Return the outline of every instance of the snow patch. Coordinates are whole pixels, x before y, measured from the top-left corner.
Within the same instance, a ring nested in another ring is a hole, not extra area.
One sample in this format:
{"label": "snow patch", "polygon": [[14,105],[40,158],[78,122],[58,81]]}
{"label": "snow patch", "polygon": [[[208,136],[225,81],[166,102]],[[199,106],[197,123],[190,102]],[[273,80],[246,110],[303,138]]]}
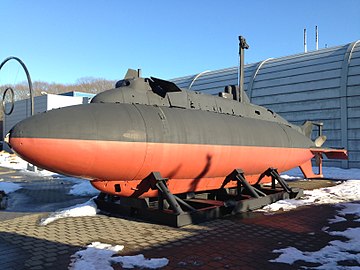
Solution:
{"label": "snow patch", "polygon": [[[323,167],[323,175],[327,178],[343,180],[356,179],[360,179],[360,169],[354,168],[348,169],[344,169],[333,167]],[[304,178],[304,177],[301,171],[298,167],[295,168],[290,170],[282,173],[281,176],[285,175],[293,177],[297,177],[301,179]],[[313,168],[314,172],[318,171],[316,167]]]}
{"label": "snow patch", "polygon": [[16,155],[15,154],[11,154],[7,152],[3,151],[1,151],[0,154],[0,165],[3,167],[20,170],[26,170],[28,165],[28,162],[25,161]]}
{"label": "snow patch", "polygon": [[113,257],[111,260],[112,263],[120,263],[122,267],[126,269],[131,268],[137,267],[142,268],[157,269],[165,266],[168,264],[169,260],[165,258],[147,259],[141,254],[133,256],[125,256]]}
{"label": "snow patch", "polygon": [[[331,235],[338,236],[342,236],[348,239],[343,241],[337,240],[332,241],[326,246],[318,251],[313,252],[301,251],[293,247],[289,247],[281,249],[273,250],[274,253],[281,253],[278,258],[269,261],[274,262],[292,264],[297,261],[302,261],[322,264],[312,269],[359,269],[359,266],[342,266],[337,263],[341,261],[353,261],[360,264],[360,256],[358,255],[360,251],[360,227],[353,228],[349,228],[344,231],[328,231],[330,227],[325,227],[321,230]],[[354,221],[360,222],[360,203],[344,203],[337,206],[340,208],[340,209],[335,217],[329,220],[330,223],[348,221],[345,215],[352,214],[359,218]]]}
{"label": "snow patch", "polygon": [[330,234],[336,235],[340,235],[345,236],[350,239],[347,241],[342,241],[338,240],[330,242],[328,246],[326,246],[320,250],[313,252],[301,251],[293,247],[288,247],[283,249],[279,249],[272,251],[275,253],[282,253],[279,257],[273,260],[270,260],[270,262],[284,263],[288,264],[292,264],[297,261],[302,261],[314,263],[320,263],[321,265],[317,267],[314,267],[314,269],[359,269],[358,266],[351,268],[351,266],[342,266],[338,265],[338,262],[347,260],[351,261],[355,261],[360,264],[360,258],[357,253],[360,251],[359,247],[360,235],[360,228],[350,228],[343,232],[333,232]]}
{"label": "snow patch", "polygon": [[360,203],[344,203],[338,206],[338,207],[342,209],[338,211],[338,213],[339,215],[344,216],[349,214],[351,215],[355,215],[359,217],[360,217]]}
{"label": "snow patch", "polygon": [[28,174],[35,175],[43,176],[52,177],[52,178],[75,183],[69,192],[70,195],[83,196],[92,196],[96,195],[100,192],[94,188],[90,183],[90,181],[84,180],[77,178],[64,176],[62,175],[45,170],[34,170],[32,169],[34,166],[20,158],[19,156],[4,151],[0,151],[0,166],[12,169],[19,170]]}
{"label": "snow patch", "polygon": [[34,170],[34,165],[33,165],[22,159],[18,156],[15,154],[11,154],[5,151],[1,151],[0,154],[0,166],[11,169],[19,170],[24,172],[38,175],[43,176],[50,176],[57,175],[56,173],[41,169],[42,170]]}
{"label": "snow patch", "polygon": [[165,258],[153,259],[146,259],[142,254],[133,256],[115,256],[118,252],[123,250],[124,246],[118,245],[113,246],[109,244],[106,244],[98,242],[94,242],[87,246],[85,250],[79,251],[72,255],[72,260],[69,266],[69,269],[74,270],[95,270],[99,269],[106,270],[113,270],[112,264],[116,263],[120,263],[122,267],[126,269],[131,268],[137,267],[141,268],[156,269],[166,266],[168,264],[169,260]]}
{"label": "snow patch", "polygon": [[99,269],[106,270],[114,270],[111,266],[110,260],[112,256],[122,250],[123,250],[124,246],[119,245],[113,246],[108,244],[104,244],[99,242],[93,242],[92,244],[88,245],[86,249],[77,252],[71,256],[72,260],[69,266],[69,269],[78,270],[95,270]]}
{"label": "snow patch", "polygon": [[304,197],[296,200],[294,199],[281,200],[269,205],[268,205],[257,211],[268,212],[278,211],[281,210],[286,211],[294,209],[301,206],[319,204],[333,204],[347,202],[356,201],[360,201],[360,180],[349,180],[335,186],[317,189],[311,190],[304,190]]}
{"label": "snow patch", "polygon": [[337,215],[335,217],[328,220],[330,224],[336,223],[344,221],[347,221],[347,219],[343,217],[341,217]]}
{"label": "snow patch", "polygon": [[82,204],[78,204],[74,206],[57,211],[50,214],[47,218],[44,218],[40,221],[40,225],[46,225],[54,221],[62,218],[73,217],[94,216],[98,213],[98,211],[97,206],[92,197],[92,199]]}
{"label": "snow patch", "polygon": [[281,174],[281,178],[283,178],[283,179],[288,181],[293,180],[299,180],[303,179],[303,177],[297,176],[293,176],[285,174]]}

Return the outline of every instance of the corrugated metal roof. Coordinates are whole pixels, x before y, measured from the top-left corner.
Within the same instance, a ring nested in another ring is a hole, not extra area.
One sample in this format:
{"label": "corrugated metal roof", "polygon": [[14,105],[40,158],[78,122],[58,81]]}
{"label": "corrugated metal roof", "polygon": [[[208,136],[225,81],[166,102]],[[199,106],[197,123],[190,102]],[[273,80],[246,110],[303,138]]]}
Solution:
{"label": "corrugated metal roof", "polygon": [[[331,161],[326,164],[331,165],[360,168],[360,119],[360,40],[349,44],[273,59],[269,59],[256,63],[245,65],[244,76],[244,88],[253,103],[264,106],[277,112],[293,123],[300,124],[306,120],[324,121],[324,132],[328,137],[325,147],[346,147],[349,151],[349,161],[342,162],[338,161]],[[196,74],[173,79],[172,81],[185,88],[192,84],[192,90],[215,94],[223,91],[224,87],[230,84],[237,84],[237,67],[205,72],[199,76]]]}

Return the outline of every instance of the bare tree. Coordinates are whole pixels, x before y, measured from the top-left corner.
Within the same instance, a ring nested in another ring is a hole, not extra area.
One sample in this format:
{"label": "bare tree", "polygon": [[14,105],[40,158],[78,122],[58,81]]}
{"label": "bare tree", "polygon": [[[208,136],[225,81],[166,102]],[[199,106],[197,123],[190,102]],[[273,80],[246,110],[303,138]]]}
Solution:
{"label": "bare tree", "polygon": [[[32,85],[33,85],[34,96],[38,96],[44,93],[53,94],[59,94],[73,91],[80,92],[91,93],[95,94],[110,89],[114,88],[115,81],[109,80],[102,78],[84,77],[79,79],[73,84],[68,84],[50,83],[42,81],[34,81]],[[29,98],[29,87],[27,81],[23,81],[12,85],[8,84],[4,85],[0,85],[0,97],[2,101],[4,91],[10,86],[14,91],[14,99],[15,101]],[[0,120],[3,119],[3,112],[1,108],[0,113]]]}

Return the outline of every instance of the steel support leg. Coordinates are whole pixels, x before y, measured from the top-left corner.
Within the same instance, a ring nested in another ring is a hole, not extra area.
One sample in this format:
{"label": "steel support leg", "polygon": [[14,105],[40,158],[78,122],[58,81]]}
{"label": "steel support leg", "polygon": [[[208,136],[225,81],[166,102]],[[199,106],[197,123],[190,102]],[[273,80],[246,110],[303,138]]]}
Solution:
{"label": "steel support leg", "polygon": [[[253,186],[249,184],[249,183],[245,178],[243,171],[239,169],[235,169],[226,179],[223,184],[222,187],[224,187],[229,181],[234,180],[238,181],[239,186],[241,186],[241,185],[249,192],[251,196],[255,198],[259,198],[267,195]],[[238,190],[240,189],[239,187]]]}
{"label": "steel support leg", "polygon": [[176,197],[169,190],[166,183],[167,179],[162,177],[161,176],[159,172],[152,172],[150,176],[155,180],[155,185],[159,192],[159,209],[163,211],[163,199],[165,198],[176,215],[184,213],[181,207],[178,203]]}
{"label": "steel support leg", "polygon": [[294,192],[290,186],[289,188],[289,186],[280,175],[277,170],[278,169],[273,168],[269,168],[265,173],[266,176],[271,176],[272,178],[272,186],[274,186],[275,180],[277,180],[284,190],[288,193],[292,193]]}
{"label": "steel support leg", "polygon": [[186,207],[190,210],[192,211],[196,211],[196,209],[180,198],[175,195],[173,195],[178,203],[179,203]]}

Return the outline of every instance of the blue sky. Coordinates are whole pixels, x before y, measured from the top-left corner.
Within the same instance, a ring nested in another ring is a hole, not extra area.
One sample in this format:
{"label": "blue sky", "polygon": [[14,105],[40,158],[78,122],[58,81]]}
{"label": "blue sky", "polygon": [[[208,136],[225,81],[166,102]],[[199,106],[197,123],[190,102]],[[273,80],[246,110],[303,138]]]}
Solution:
{"label": "blue sky", "polygon": [[[75,83],[78,78],[91,76],[109,79],[121,79],[128,68],[142,68],[144,76],[152,76],[168,79],[197,73],[207,70],[214,70],[237,65],[238,35],[245,36],[250,46],[246,53],[246,63],[252,63],[272,57],[279,57],[303,52],[303,29],[307,27],[308,37],[308,50],[315,49],[315,25],[319,26],[319,48],[341,45],[360,39],[360,0],[305,0],[301,1],[281,0],[226,1],[184,0],[175,1],[155,0],[151,1],[79,0],[0,0],[0,62],[9,56],[16,56],[22,59],[28,67],[33,81],[37,80],[62,83]],[[0,72],[0,84],[25,80],[25,76],[16,62],[8,62]]]}

